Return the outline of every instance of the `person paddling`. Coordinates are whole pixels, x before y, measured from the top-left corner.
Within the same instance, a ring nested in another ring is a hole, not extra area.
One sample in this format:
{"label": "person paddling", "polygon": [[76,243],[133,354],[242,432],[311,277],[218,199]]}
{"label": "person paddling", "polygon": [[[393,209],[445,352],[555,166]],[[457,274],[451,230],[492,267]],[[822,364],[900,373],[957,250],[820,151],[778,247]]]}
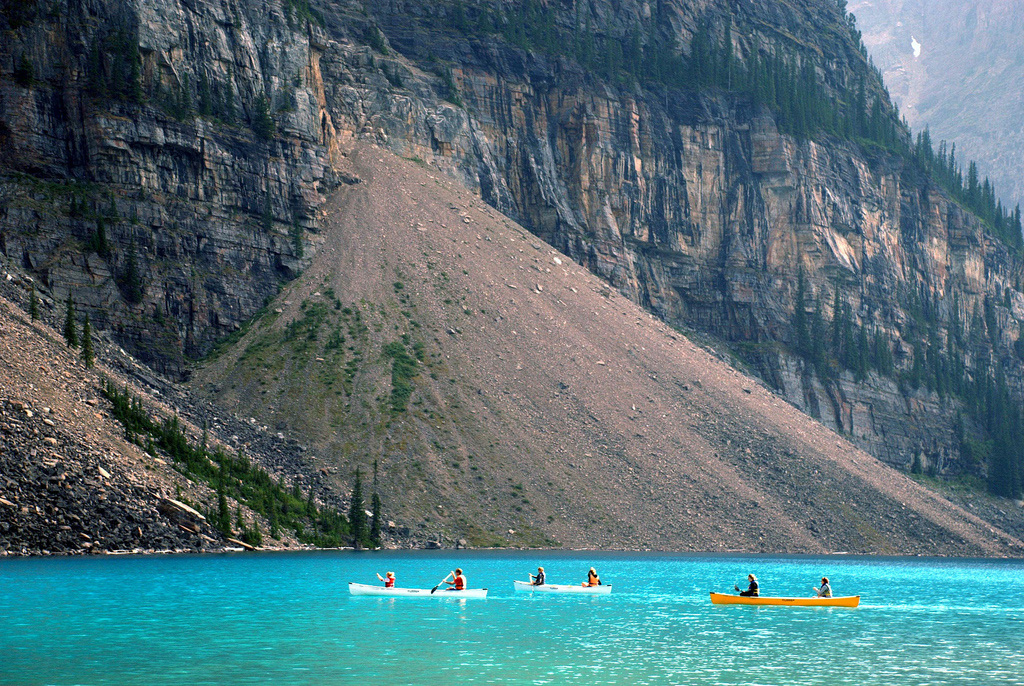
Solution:
{"label": "person paddling", "polygon": [[580,584],[583,586],[597,586],[601,585],[600,578],[596,572],[594,567],[590,567],[588,574],[588,578],[587,581]]}
{"label": "person paddling", "polygon": [[449,582],[446,577],[445,583],[451,587],[445,590],[461,591],[466,589],[467,585],[466,579],[461,568],[455,568],[457,569],[449,574],[454,578]]}
{"label": "person paddling", "polygon": [[388,571],[386,574],[386,578],[379,575],[379,573],[376,574],[379,579],[384,582],[385,588],[393,588],[395,583],[395,577],[394,572]]}
{"label": "person paddling", "polygon": [[532,574],[529,575],[532,580],[531,585],[535,585],[537,586],[544,585],[545,581],[545,572],[543,567],[538,567],[538,571],[536,575]]}
{"label": "person paddling", "polygon": [[832,598],[832,592],[829,581],[828,577],[822,577],[821,582],[822,586],[820,588],[816,587],[814,588],[817,597],[822,598]]}
{"label": "person paddling", "polygon": [[755,575],[751,573],[748,576],[749,585],[747,591],[742,591],[734,584],[734,589],[738,592],[740,596],[755,597],[759,597],[759,585]]}

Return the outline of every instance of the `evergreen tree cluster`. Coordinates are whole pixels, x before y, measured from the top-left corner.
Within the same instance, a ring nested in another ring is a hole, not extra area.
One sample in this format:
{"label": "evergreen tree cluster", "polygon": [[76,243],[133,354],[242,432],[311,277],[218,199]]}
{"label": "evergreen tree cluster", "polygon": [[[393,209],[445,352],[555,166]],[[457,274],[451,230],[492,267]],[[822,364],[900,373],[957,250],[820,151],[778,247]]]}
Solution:
{"label": "evergreen tree cluster", "polygon": [[356,469],[348,517],[353,545],[356,549],[363,548],[375,548],[381,545],[381,501],[377,486],[377,462],[374,460],[374,480],[372,497],[371,514],[369,518],[365,509],[361,472],[360,467]]}
{"label": "evergreen tree cluster", "polygon": [[[576,3],[570,31],[559,28],[557,4],[526,0],[506,5],[483,3],[468,6],[461,0],[456,0],[445,15],[437,17],[438,23],[461,34],[482,37],[495,34],[522,49],[570,59],[612,83],[640,83],[650,87],[689,90],[722,90],[750,99],[774,112],[781,131],[803,138],[825,133],[871,142],[890,149],[903,149],[903,128],[896,111],[883,91],[870,92],[863,77],[853,97],[843,98],[833,94],[818,76],[819,67],[809,57],[754,44],[745,56],[738,54],[731,17],[720,32],[704,20],[691,40],[689,55],[679,53],[659,3],[655,3],[650,18],[619,29],[611,21],[597,26],[585,3]],[[867,54],[851,15],[846,16],[852,40],[863,56]]]}
{"label": "evergreen tree cluster", "polygon": [[29,310],[31,319],[34,321],[40,320],[39,299],[34,284],[31,284]]}
{"label": "evergreen tree cluster", "polygon": [[17,85],[24,87],[31,86],[35,78],[35,71],[33,63],[26,53],[22,53],[15,67],[13,74],[14,80]]}
{"label": "evergreen tree cluster", "polygon": [[[143,84],[141,60],[136,29],[132,27],[111,24],[97,31],[91,44],[86,59],[86,92],[98,101],[118,101],[139,104],[150,103],[159,107],[173,118],[183,121],[196,115],[233,125],[239,117],[230,75],[225,82],[199,67],[195,85],[191,83],[187,73],[165,80],[158,75],[147,84]],[[252,104],[250,126],[258,136],[269,140],[276,131],[267,95],[261,93]],[[289,15],[321,23],[322,21],[306,0],[291,0],[287,5]],[[26,66],[31,69],[31,63],[26,61]]]}
{"label": "evergreen tree cluster", "polygon": [[38,0],[3,0],[0,4],[0,14],[6,21],[9,28],[16,31],[30,25],[38,18],[40,6],[42,3]]}
{"label": "evergreen tree cluster", "polygon": [[842,296],[840,285],[836,284],[830,321],[826,318],[821,301],[808,295],[805,275],[799,271],[792,329],[793,333],[793,350],[812,364],[819,377],[824,380],[837,379],[843,370],[850,371],[858,382],[865,380],[871,370],[885,376],[892,376],[896,370],[891,347],[886,335],[879,329],[869,331],[868,326],[855,322],[851,307]]}
{"label": "evergreen tree cluster", "polygon": [[[95,362],[95,353],[92,341],[92,328],[90,319],[88,314],[86,314],[80,339],[78,335],[76,306],[69,292],[66,307],[63,334],[67,347],[72,348],[80,348],[80,357],[87,368],[93,367]],[[33,285],[30,301],[30,313],[33,320],[39,319],[38,305],[35,290]]]}
{"label": "evergreen tree cluster", "polygon": [[948,191],[950,195],[982,220],[1003,242],[1019,251],[1024,249],[1024,238],[1020,206],[1018,205],[1011,211],[1003,206],[993,185],[987,177],[980,181],[977,165],[974,161],[969,161],[966,175],[957,159],[955,143],[947,147],[946,141],[941,141],[936,152],[928,128],[917,135],[914,150],[914,158],[927,174]]}
{"label": "evergreen tree cluster", "polygon": [[287,23],[291,27],[300,22],[310,22],[322,26],[326,25],[324,19],[320,12],[311,5],[309,0],[284,0],[283,4]]}
{"label": "evergreen tree cluster", "polygon": [[106,380],[102,387],[103,395],[112,403],[112,414],[124,427],[127,438],[152,454],[161,451],[172,459],[175,467],[187,477],[209,484],[217,493],[217,509],[209,513],[211,522],[226,535],[240,534],[248,542],[263,540],[258,526],[243,528],[233,524],[227,498],[232,498],[264,516],[269,522],[271,537],[278,537],[281,528],[292,529],[300,542],[322,547],[340,547],[350,539],[349,521],[334,508],[317,508],[311,491],[306,498],[297,485],[289,489],[243,455],[231,456],[219,447],[210,452],[204,439],[200,444],[190,443],[177,416],[158,422],[151,418],[138,397],[132,395],[127,387],[122,390]]}
{"label": "evergreen tree cluster", "polygon": [[96,229],[91,233],[86,245],[86,250],[95,253],[102,258],[107,259],[110,255],[110,245],[106,233],[106,226],[103,218],[99,217],[96,222]]}
{"label": "evergreen tree cluster", "polygon": [[235,95],[230,79],[224,81],[210,76],[200,68],[194,88],[187,74],[172,80],[167,85],[159,76],[153,81],[149,94],[149,100],[175,119],[185,121],[196,115],[230,125],[236,123],[238,116],[235,100]]}
{"label": "evergreen tree cluster", "polygon": [[127,250],[126,263],[124,268],[115,280],[123,296],[127,302],[136,305],[142,303],[145,292],[145,282],[138,261],[136,246],[134,239],[132,239]]}
{"label": "evergreen tree cluster", "polygon": [[[842,295],[840,285],[836,284],[830,320],[823,312],[823,301],[810,295],[803,272],[798,277],[792,326],[792,350],[810,363],[821,380],[833,382],[844,369],[852,373],[856,381],[863,381],[871,371],[897,381],[905,393],[923,388],[938,395],[939,399],[958,398],[970,417],[988,438],[977,442],[966,438],[961,422],[957,440],[966,464],[986,464],[991,492],[1005,497],[1019,497],[1024,489],[1024,416],[1021,405],[1013,399],[1002,365],[996,362],[999,330],[997,308],[1007,304],[986,299],[983,308],[975,309],[968,323],[962,321],[960,296],[955,293],[944,303],[923,289],[908,288],[899,295],[900,306],[909,316],[900,336],[914,349],[908,359],[894,360],[892,345],[884,331],[856,323],[851,308]],[[1024,361],[1024,329],[1016,352]],[[941,314],[947,314],[945,327]]]}
{"label": "evergreen tree cluster", "polygon": [[260,94],[257,98],[254,107],[254,111],[251,124],[251,128],[257,136],[265,140],[271,139],[274,135],[276,131],[276,126],[270,112],[270,104],[269,100],[265,94]]}
{"label": "evergreen tree cluster", "polygon": [[141,59],[138,46],[138,38],[134,27],[119,25],[109,25],[96,33],[89,49],[86,67],[87,92],[98,100],[114,100],[139,104],[143,101],[141,73]]}
{"label": "evergreen tree cluster", "polygon": [[67,347],[72,348],[77,348],[79,344],[77,329],[76,307],[73,299],[69,293],[66,303],[65,317],[63,330],[63,334]]}

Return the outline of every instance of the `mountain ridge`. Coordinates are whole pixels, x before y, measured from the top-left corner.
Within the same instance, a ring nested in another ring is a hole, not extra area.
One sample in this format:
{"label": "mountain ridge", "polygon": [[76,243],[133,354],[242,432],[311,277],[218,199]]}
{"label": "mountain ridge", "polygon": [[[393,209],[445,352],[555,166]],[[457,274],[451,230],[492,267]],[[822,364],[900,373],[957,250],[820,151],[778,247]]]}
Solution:
{"label": "mountain ridge", "polygon": [[[867,43],[905,117],[917,131],[930,127],[933,140],[945,139],[949,145],[956,143],[960,159],[976,160],[982,177],[989,177],[1008,208],[1024,202],[1024,187],[1020,180],[1021,137],[1020,122],[1022,107],[1011,85],[1021,80],[1021,52],[1017,38],[1024,25],[1024,16],[1017,3],[1000,0],[977,0],[967,3],[896,1],[851,3],[850,8],[857,16]],[[978,105],[986,110],[985,118],[971,116]],[[919,55],[915,56],[912,40],[917,40]]]}
{"label": "mountain ridge", "polygon": [[[420,15],[446,18],[460,3],[390,2],[367,14],[358,2],[333,2],[319,15],[309,3],[271,2],[256,6],[165,0],[142,4],[62,0],[58,13],[36,13],[16,31],[2,32],[5,78],[0,83],[0,140],[3,156],[0,252],[32,274],[60,302],[70,294],[94,322],[155,368],[180,378],[224,336],[245,337],[250,362],[287,347],[286,367],[320,344],[318,323],[331,322],[331,351],[344,350],[346,367],[332,371],[315,404],[362,379],[377,392],[365,397],[368,428],[411,397],[419,358],[411,322],[426,323],[399,308],[401,274],[382,282],[404,335],[379,340],[351,301],[336,309],[326,297],[273,307],[255,333],[244,324],[325,250],[324,204],[336,189],[362,191],[344,155],[353,142],[372,143],[446,173],[601,277],[609,298],[624,294],[677,327],[711,332],[794,404],[895,467],[947,477],[974,476],[1019,492],[1020,441],[1014,442],[1012,416],[993,427],[970,411],[1003,398],[981,398],[990,368],[1018,394],[1022,386],[1020,321],[1024,321],[1021,258],[908,159],[889,148],[904,141],[882,85],[832,2],[736,5],[719,1],[627,3],[621,16],[603,1],[553,15],[559,26],[590,27],[608,52],[548,55],[514,32],[519,10],[538,3],[473,3],[502,12],[506,23],[464,37],[407,24]],[[652,21],[654,33],[638,36],[667,71],[656,79],[631,81],[633,62],[613,60],[615,40],[629,33],[629,20]],[[801,82],[842,101],[833,119],[808,100],[794,108]],[[498,514],[475,534],[483,543],[504,541]],[[283,367],[246,381],[254,403]],[[291,428],[313,434],[332,417],[311,415]],[[717,82],[745,72],[757,77],[738,90]],[[355,449],[342,443],[330,459],[342,469]],[[474,441],[473,455],[502,441],[497,434]],[[757,82],[775,89],[775,101],[748,87]],[[532,402],[541,416],[549,383]],[[380,446],[382,438],[363,429],[367,446]],[[507,479],[507,470],[493,459],[494,478]],[[545,527],[533,526],[534,542],[545,542]],[[416,449],[436,461],[431,442]],[[287,314],[288,330],[273,323]]]}

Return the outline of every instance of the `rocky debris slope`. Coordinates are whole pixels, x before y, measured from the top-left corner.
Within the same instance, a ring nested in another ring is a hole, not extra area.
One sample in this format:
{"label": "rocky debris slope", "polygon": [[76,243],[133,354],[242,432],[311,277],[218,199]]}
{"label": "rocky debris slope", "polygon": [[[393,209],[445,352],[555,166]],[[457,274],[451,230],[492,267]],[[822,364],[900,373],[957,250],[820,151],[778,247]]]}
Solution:
{"label": "rocky debris slope", "polygon": [[334,195],[327,204],[324,250],[233,346],[195,372],[191,386],[218,404],[288,429],[344,472],[379,462],[381,492],[399,524],[415,536],[453,545],[460,537],[477,546],[542,545],[714,551],[865,552],[900,554],[1020,555],[1021,541],[878,462],[665,325],[566,257],[438,172],[371,146],[355,145],[348,157],[362,182]]}
{"label": "rocky debris slope", "polygon": [[[77,351],[69,348],[47,321],[59,322],[58,309],[45,291],[36,292],[42,321],[32,321],[28,314],[30,279],[17,272],[6,272],[0,281],[0,545],[0,554],[21,554],[180,551],[222,551],[239,545],[226,539],[198,510],[211,511],[217,498],[207,485],[185,478],[162,457],[147,453],[125,438],[123,426],[111,416],[110,403],[100,393],[100,375],[130,388],[154,414],[183,416],[191,437],[196,440],[203,420],[211,423],[209,440],[240,449],[269,469],[279,481],[307,490],[321,477],[301,458],[302,450],[294,441],[269,435],[266,429],[234,418],[219,418],[212,407],[195,402],[102,338],[93,338],[101,360],[94,369],[86,369]],[[340,497],[326,488],[317,491],[320,505],[343,507]],[[284,532],[278,540],[265,538],[266,547],[297,547],[294,536]],[[247,522],[257,521],[267,531],[267,521],[230,499],[231,512],[238,507]]]}
{"label": "rocky debris slope", "polygon": [[79,437],[57,428],[52,408],[34,406],[18,400],[6,400],[0,410],[0,429],[5,439],[0,453],[0,473],[3,479],[0,506],[6,508],[0,527],[0,548],[6,553],[62,553],[149,549],[188,550],[208,548],[218,540],[184,530],[157,509],[164,498],[159,487],[141,483],[116,468],[113,476],[103,465],[111,466],[109,456],[83,446]]}
{"label": "rocky debris slope", "polygon": [[178,499],[184,481],[125,441],[97,392],[98,378],[58,341],[49,327],[31,322],[8,300],[0,298],[0,360],[2,381],[0,408],[0,515],[0,549],[6,554],[82,553],[87,552],[224,549],[221,537],[196,516],[180,523],[160,510],[179,511],[170,501]]}

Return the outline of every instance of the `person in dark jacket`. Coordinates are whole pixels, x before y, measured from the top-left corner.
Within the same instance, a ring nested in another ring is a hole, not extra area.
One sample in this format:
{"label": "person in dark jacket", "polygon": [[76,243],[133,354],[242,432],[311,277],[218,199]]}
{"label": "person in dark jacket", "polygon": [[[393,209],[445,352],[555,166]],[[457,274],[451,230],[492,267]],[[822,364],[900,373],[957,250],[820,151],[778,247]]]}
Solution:
{"label": "person in dark jacket", "polygon": [[539,586],[544,585],[545,581],[545,572],[543,567],[538,567],[538,571],[536,575],[532,574],[528,575],[532,578],[531,584]]}
{"label": "person in dark jacket", "polygon": [[748,576],[749,585],[747,591],[740,591],[739,586],[734,586],[735,590],[739,593],[740,596],[755,597],[759,597],[759,585],[755,575],[751,573]]}

